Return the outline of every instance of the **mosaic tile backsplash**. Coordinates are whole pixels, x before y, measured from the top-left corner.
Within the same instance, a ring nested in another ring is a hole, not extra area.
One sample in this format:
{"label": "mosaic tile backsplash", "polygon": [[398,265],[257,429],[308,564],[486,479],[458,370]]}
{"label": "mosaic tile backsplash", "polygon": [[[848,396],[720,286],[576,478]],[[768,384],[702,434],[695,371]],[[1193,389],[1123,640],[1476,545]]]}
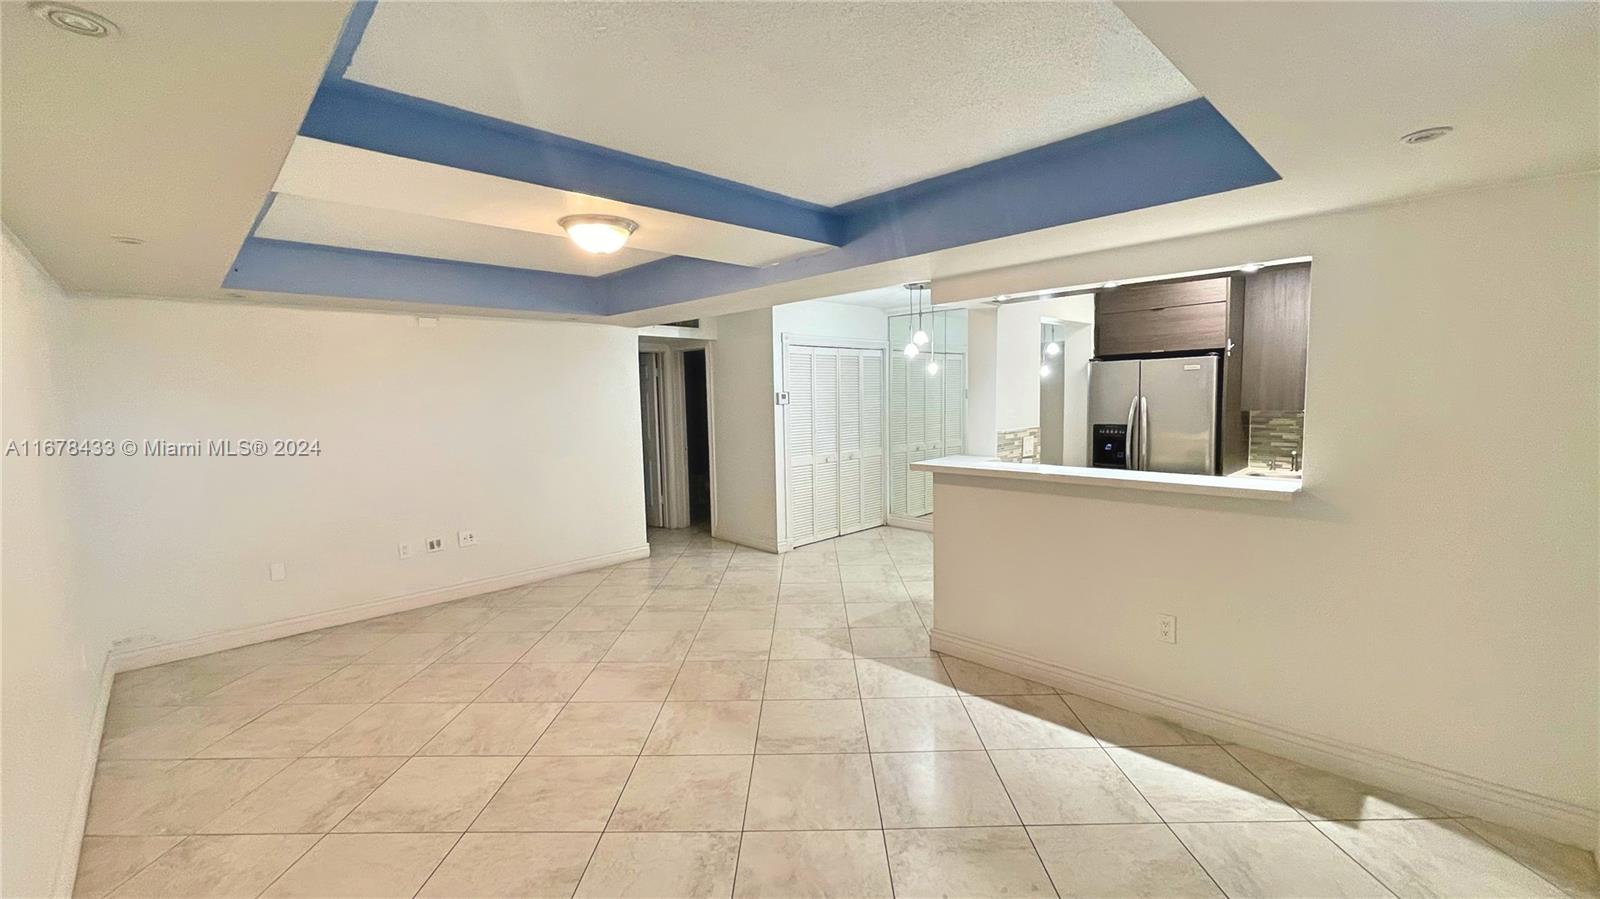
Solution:
{"label": "mosaic tile backsplash", "polygon": [[1303,467],[1304,455],[1302,448],[1303,412],[1276,412],[1250,411],[1249,416],[1249,466],[1254,467],[1271,468],[1275,462],[1278,469],[1291,469],[1291,452],[1298,453]]}
{"label": "mosaic tile backsplash", "polygon": [[1033,427],[997,432],[997,458],[1003,461],[1011,462],[1038,463],[1040,456],[1040,428]]}

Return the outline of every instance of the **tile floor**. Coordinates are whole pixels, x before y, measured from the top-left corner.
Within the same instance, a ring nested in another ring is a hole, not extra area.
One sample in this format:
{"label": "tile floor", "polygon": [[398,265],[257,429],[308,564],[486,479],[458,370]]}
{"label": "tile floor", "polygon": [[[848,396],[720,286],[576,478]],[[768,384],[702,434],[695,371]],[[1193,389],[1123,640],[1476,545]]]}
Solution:
{"label": "tile floor", "polygon": [[78,896],[578,896],[903,897],[936,896],[1600,896],[1600,878],[1588,853],[1510,831],[987,668],[930,652],[931,538],[924,532],[879,528],[774,557],[691,532],[654,532],[650,559],[122,675],[116,680],[76,887]]}

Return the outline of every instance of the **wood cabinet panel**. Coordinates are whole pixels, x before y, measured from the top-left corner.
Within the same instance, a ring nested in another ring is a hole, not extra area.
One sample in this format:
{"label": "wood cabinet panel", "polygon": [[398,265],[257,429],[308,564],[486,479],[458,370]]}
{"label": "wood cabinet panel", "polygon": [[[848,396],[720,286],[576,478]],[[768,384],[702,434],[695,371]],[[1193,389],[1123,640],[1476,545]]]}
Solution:
{"label": "wood cabinet panel", "polygon": [[1211,277],[1197,280],[1131,285],[1097,293],[1095,299],[1097,313],[1118,313],[1225,302],[1229,299],[1230,277]]}
{"label": "wood cabinet panel", "polygon": [[1244,409],[1274,411],[1304,411],[1310,288],[1310,264],[1299,264],[1264,270],[1246,278],[1244,296],[1244,325],[1241,405]]}
{"label": "wood cabinet panel", "polygon": [[1096,335],[1097,355],[1104,356],[1222,348],[1227,343],[1228,303],[1219,302],[1197,305],[1187,305],[1158,309],[1096,314]]}

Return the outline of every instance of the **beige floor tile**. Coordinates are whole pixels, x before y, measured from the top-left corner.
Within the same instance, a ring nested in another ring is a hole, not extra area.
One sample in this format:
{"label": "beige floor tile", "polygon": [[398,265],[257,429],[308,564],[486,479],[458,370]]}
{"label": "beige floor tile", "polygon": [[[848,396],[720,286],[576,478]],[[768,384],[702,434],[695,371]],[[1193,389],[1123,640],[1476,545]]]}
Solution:
{"label": "beige floor tile", "polygon": [[1141,899],[1221,899],[1222,894],[1184,846],[1164,824],[1130,824],[1124,825],[1028,827],[1029,835],[1062,899],[1102,899],[1107,896]]}
{"label": "beige floor tile", "polygon": [[623,631],[637,613],[637,609],[625,607],[600,607],[580,606],[571,610],[552,627],[552,631]]}
{"label": "beige floor tile", "polygon": [[202,663],[197,659],[117,674],[114,680],[111,701],[112,706],[172,706],[198,703],[209,694],[249,674],[259,666],[244,662]]}
{"label": "beige floor tile", "polygon": [[477,630],[487,633],[524,633],[549,631],[567,616],[569,609],[562,607],[540,607],[518,606],[503,610],[482,624]]}
{"label": "beige floor tile", "polygon": [[791,565],[786,563],[782,572],[780,584],[780,595],[784,588],[800,585],[825,585],[837,588],[841,585],[838,565]]}
{"label": "beige floor tile", "polygon": [[715,588],[660,587],[653,591],[643,608],[647,610],[657,609],[665,610],[705,611],[710,608],[715,592]]}
{"label": "beige floor tile", "polygon": [[1522,863],[1571,896],[1587,899],[1600,899],[1600,874],[1594,854],[1585,849],[1557,842],[1510,828],[1475,819],[1468,819],[1460,822],[1506,854]]}
{"label": "beige floor tile", "polygon": [[922,622],[909,600],[896,602],[852,602],[846,606],[849,626],[853,628],[868,627],[922,627]]}
{"label": "beige floor tile", "polygon": [[544,635],[543,630],[534,632],[485,632],[472,635],[440,657],[440,663],[470,664],[513,663],[522,658]]}
{"label": "beige floor tile", "polygon": [[403,758],[382,757],[378,758],[309,758],[297,760],[259,787],[198,829],[199,833],[216,834],[287,833],[318,833],[330,830],[405,763]]}
{"label": "beige floor tile", "polygon": [[986,827],[976,828],[917,830],[889,830],[884,833],[896,898],[903,899],[922,897],[1052,897],[1056,895],[1023,827]]}
{"label": "beige floor tile", "polygon": [[820,753],[865,752],[868,747],[860,703],[856,700],[770,700],[763,703],[757,746],[757,753]]}
{"label": "beige floor tile", "polygon": [[356,663],[377,664],[429,664],[466,638],[466,634],[437,633],[403,633],[358,659]]}
{"label": "beige floor tile", "polygon": [[287,704],[273,709],[256,718],[248,724],[197,753],[197,757],[220,758],[296,758],[302,756],[367,709],[367,704]]}
{"label": "beige floor tile", "polygon": [[132,726],[119,736],[105,741],[100,751],[100,759],[179,759],[191,757],[213,743],[244,726],[267,709],[259,706],[186,706],[176,708],[149,721]]}
{"label": "beige floor tile", "polygon": [[979,751],[902,753],[874,754],[872,760],[879,803],[885,828],[963,827],[1020,824],[1018,817],[986,753]]}
{"label": "beige floor tile", "polygon": [[693,899],[730,896],[739,849],[740,835],[730,833],[612,833],[601,838],[576,893],[582,899],[630,899],[634,897]]}
{"label": "beige floor tile", "polygon": [[106,710],[101,737],[101,747],[154,723],[178,710],[181,706],[146,706],[123,704],[112,701]]}
{"label": "beige floor tile", "polygon": [[751,758],[744,756],[644,756],[638,760],[608,825],[610,831],[737,831],[741,829],[750,780]]}
{"label": "beige floor tile", "polygon": [[544,583],[533,587],[526,595],[524,602],[529,605],[551,608],[570,608],[575,606],[597,585],[577,586]]}
{"label": "beige floor tile", "polygon": [[462,704],[416,704],[380,703],[370,707],[308,752],[307,756],[408,756],[414,754],[466,707]]}
{"label": "beige floor tile", "polygon": [[847,658],[826,660],[775,660],[769,663],[764,696],[768,699],[853,699],[858,697],[857,679],[853,662]]}
{"label": "beige floor tile", "polygon": [[106,837],[88,836],[82,841],[72,895],[77,899],[99,899],[180,842],[182,836],[120,837]]}
{"label": "beige floor tile", "polygon": [[598,631],[551,632],[545,635],[519,660],[525,663],[571,663],[600,661],[619,636],[619,632]]}
{"label": "beige floor tile", "polygon": [[337,664],[275,664],[260,668],[207,695],[195,703],[202,705],[273,705],[284,701],[337,671],[342,666]]}
{"label": "beige floor tile", "polygon": [[932,603],[934,597],[932,580],[921,581],[917,580],[909,580],[902,577],[903,584],[912,601]]}
{"label": "beige floor tile", "polygon": [[910,601],[910,597],[900,580],[880,582],[854,582],[842,584],[843,598],[847,604],[905,603]]}
{"label": "beige floor tile", "polygon": [[314,835],[237,835],[233,836],[191,836],[125,882],[109,895],[113,897],[237,897],[253,899],[308,850],[319,838]]}
{"label": "beige floor tile", "polygon": [[540,702],[569,700],[586,678],[594,666],[588,663],[520,662],[509,667],[505,672],[477,697],[477,701],[494,702]]}
{"label": "beige floor tile", "polygon": [[371,703],[382,699],[425,667],[420,664],[351,664],[289,698],[287,703]]}
{"label": "beige floor tile", "polygon": [[692,702],[668,702],[664,704],[644,747],[644,755],[686,755],[753,754],[762,703],[755,701],[696,701]]}
{"label": "beige floor tile", "polygon": [[413,632],[450,633],[467,633],[478,629],[499,614],[497,610],[479,605],[467,605],[451,604],[424,618],[422,623],[412,629]]}
{"label": "beige floor tile", "polygon": [[991,750],[1007,749],[1093,748],[1100,745],[1062,700],[1054,694],[1025,694],[1019,695],[984,697],[964,695],[962,699],[986,747]]}
{"label": "beige floor tile", "polygon": [[1402,899],[1449,896],[1506,897],[1561,897],[1564,893],[1460,823],[1446,820],[1372,820],[1341,822],[1318,822],[1315,826]]}
{"label": "beige floor tile", "polygon": [[85,833],[93,836],[190,834],[288,765],[288,759],[228,759],[222,760],[154,761],[109,761],[98,764],[89,806]]}
{"label": "beige floor tile", "polygon": [[737,608],[713,609],[705,614],[701,627],[702,631],[723,630],[754,630],[769,629],[773,627],[776,609],[776,605],[764,605],[758,608]]}
{"label": "beige floor tile", "polygon": [[980,750],[984,748],[960,700],[954,697],[902,698],[868,699],[862,701],[870,747],[876,752],[951,750]]}
{"label": "beige floor tile", "polygon": [[734,896],[738,899],[825,899],[829,897],[850,897],[854,899],[893,899],[883,835],[875,830],[777,833],[746,833],[741,844]]}
{"label": "beige floor tile", "polygon": [[421,887],[459,838],[456,834],[331,834],[323,838],[261,895],[273,899],[355,899],[359,897],[375,899],[412,895]]}
{"label": "beige floor tile", "polygon": [[608,585],[603,583],[584,597],[580,604],[587,606],[605,606],[637,609],[642,606],[654,588],[654,583],[642,583]]}
{"label": "beige floor tile", "polygon": [[702,568],[698,567],[680,569],[676,567],[661,580],[661,586],[672,587],[705,588],[713,588],[719,585],[722,576],[720,570]]}
{"label": "beige floor tile", "polygon": [[661,702],[608,702],[604,703],[568,703],[531,749],[533,755],[638,755],[660,710]]}
{"label": "beige floor tile", "polygon": [[823,755],[763,755],[755,758],[744,827],[748,830],[829,830],[880,827],[880,821],[870,758],[864,754],[827,754]]}
{"label": "beige floor tile", "polygon": [[836,580],[832,582],[813,582],[809,583],[785,581],[781,584],[778,595],[779,604],[842,604],[844,600],[843,588]]}
{"label": "beige floor tile", "polygon": [[493,899],[550,899],[570,897],[583,874],[598,838],[595,834],[517,833],[470,833],[463,836],[420,891],[418,897]]}
{"label": "beige floor tile", "polygon": [[827,628],[823,629],[779,629],[772,631],[772,644],[771,657],[775,660],[799,660],[848,659],[852,657],[850,631],[845,628]]}
{"label": "beige floor tile", "polygon": [[668,697],[669,701],[709,700],[740,700],[761,699],[767,662],[760,660],[725,660],[721,661],[688,661],[683,664]]}
{"label": "beige floor tile", "polygon": [[582,587],[588,589],[592,589],[602,583],[614,572],[609,568],[570,573],[541,581],[539,587]]}
{"label": "beige floor tile", "polygon": [[844,606],[836,603],[785,603],[776,607],[774,624],[777,629],[834,629],[847,627],[848,621]]}
{"label": "beige floor tile", "polygon": [[693,633],[698,630],[706,613],[700,610],[644,609],[628,624],[627,632],[688,632],[692,638]]}
{"label": "beige floor tile", "polygon": [[1171,828],[1219,886],[1231,897],[1385,897],[1393,895],[1338,847],[1318,833],[1312,825],[1304,822],[1175,824]]}
{"label": "beige floor tile", "polygon": [[1081,749],[991,750],[990,756],[1012,801],[1025,824],[1099,824],[1157,822],[1159,818],[1133,785],[1101,748]]}
{"label": "beige floor tile", "polygon": [[1446,813],[1438,807],[1395,793],[1240,746],[1226,746],[1227,751],[1287,802],[1310,818],[1340,820],[1396,818],[1445,817]]}
{"label": "beige floor tile", "polygon": [[678,665],[667,663],[644,663],[604,662],[597,665],[572,697],[573,702],[644,702],[665,700],[677,673]]}
{"label": "beige floor tile", "polygon": [[939,659],[934,657],[911,658],[857,659],[855,663],[862,697],[867,698],[941,697],[957,695]]}
{"label": "beige floor tile", "polygon": [[967,694],[988,695],[1053,694],[1053,688],[1034,681],[947,655],[942,657],[947,671],[957,689]]}
{"label": "beige floor tile", "polygon": [[1062,696],[1068,705],[1094,736],[1104,745],[1112,747],[1170,746],[1175,745],[1214,745],[1215,741],[1207,736],[1163,720],[1122,709],[1074,694]]}
{"label": "beige floor tile", "polygon": [[900,575],[893,562],[855,564],[848,564],[842,560],[838,566],[841,582],[845,584],[858,583],[900,583]]}
{"label": "beige floor tile", "polygon": [[1279,800],[1270,789],[1218,746],[1177,746],[1134,749],[1111,749],[1107,752],[1163,818],[1169,822],[1278,821],[1302,820],[1297,812]]}
{"label": "beige floor tile", "polygon": [[766,659],[773,640],[773,631],[769,629],[741,629],[737,630],[702,631],[697,635],[688,655],[688,659],[697,661],[716,660]]}
{"label": "beige floor tile", "polygon": [[475,831],[603,831],[634,764],[634,757],[628,756],[530,757],[522,760],[471,827]]}
{"label": "beige floor tile", "polygon": [[336,828],[342,832],[458,832],[466,830],[517,765],[518,759],[506,757],[417,757],[409,760],[344,819]]}
{"label": "beige floor tile", "polygon": [[914,627],[888,628],[884,627],[860,628],[854,627],[850,629],[853,652],[855,656],[865,658],[894,658],[930,656],[929,638],[926,630],[918,626]]}
{"label": "beige floor tile", "polygon": [[562,703],[474,703],[469,705],[419,751],[419,755],[525,755],[562,708]]}

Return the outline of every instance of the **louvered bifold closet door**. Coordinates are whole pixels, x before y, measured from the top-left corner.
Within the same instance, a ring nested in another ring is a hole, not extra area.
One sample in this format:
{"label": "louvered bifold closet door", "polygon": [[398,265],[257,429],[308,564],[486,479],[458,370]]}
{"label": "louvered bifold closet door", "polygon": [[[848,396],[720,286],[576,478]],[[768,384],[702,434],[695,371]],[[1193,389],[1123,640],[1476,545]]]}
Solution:
{"label": "louvered bifold closet door", "polygon": [[814,349],[813,389],[814,399],[813,451],[817,459],[814,469],[813,518],[812,539],[823,539],[839,535],[840,529],[840,463],[839,440],[840,409],[839,382],[840,350],[820,347]]}
{"label": "louvered bifold closet door", "polygon": [[789,403],[784,407],[787,534],[791,543],[798,544],[811,541],[816,530],[814,492],[818,454],[813,437],[815,413],[813,382],[815,359],[812,347],[786,347],[785,358],[784,386],[789,395]]}
{"label": "louvered bifold closet door", "polygon": [[885,523],[884,456],[884,435],[883,418],[884,396],[884,368],[882,352],[874,350],[861,353],[861,490],[862,528],[875,527]]}
{"label": "louvered bifold closet door", "polygon": [[909,470],[909,453],[907,376],[910,366],[907,359],[899,352],[892,352],[889,364],[889,477],[890,481],[889,500],[891,514],[908,516]]}
{"label": "louvered bifold closet door", "polygon": [[[929,458],[927,444],[927,387],[926,358],[919,356],[907,365],[907,428],[909,448],[908,461],[914,463]],[[924,515],[929,511],[930,498],[925,483],[925,476],[923,472],[912,471],[908,473],[907,514],[912,517]]]}
{"label": "louvered bifold closet door", "polygon": [[861,351],[839,350],[838,370],[839,500],[839,527],[842,534],[861,529],[863,513],[862,502],[863,473],[862,468],[862,414],[863,396]]}

